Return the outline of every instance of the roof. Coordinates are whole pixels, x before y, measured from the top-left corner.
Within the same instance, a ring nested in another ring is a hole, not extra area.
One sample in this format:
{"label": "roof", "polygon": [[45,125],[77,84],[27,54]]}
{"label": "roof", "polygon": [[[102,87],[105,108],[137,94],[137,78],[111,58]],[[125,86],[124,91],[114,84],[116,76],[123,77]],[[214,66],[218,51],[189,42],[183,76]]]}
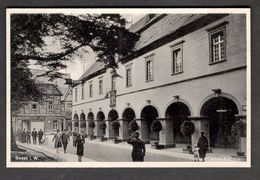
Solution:
{"label": "roof", "polygon": [[62,96],[63,95],[59,89],[58,89],[56,85],[52,84],[37,83],[37,85],[36,83],[37,87],[42,94],[45,95],[51,95]]}
{"label": "roof", "polygon": [[105,69],[104,63],[100,62],[101,61],[96,61],[93,65],[88,68],[85,72],[79,79],[80,80],[82,80],[87,79],[87,78],[95,73],[96,73]]}

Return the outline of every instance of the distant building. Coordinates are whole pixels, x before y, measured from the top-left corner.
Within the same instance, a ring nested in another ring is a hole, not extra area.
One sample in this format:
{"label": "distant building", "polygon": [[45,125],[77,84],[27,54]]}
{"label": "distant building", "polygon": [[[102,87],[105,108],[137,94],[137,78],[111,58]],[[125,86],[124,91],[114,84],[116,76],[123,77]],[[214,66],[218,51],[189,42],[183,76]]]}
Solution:
{"label": "distant building", "polygon": [[[237,148],[238,140],[231,136],[230,128],[237,119],[246,120],[246,29],[246,16],[242,14],[157,14],[155,15],[147,15],[130,27],[131,31],[140,35],[139,41],[137,41],[133,53],[126,57],[120,59],[117,73],[122,77],[116,77],[110,70],[106,70],[101,63],[97,62],[84,73],[80,79],[83,83],[73,86],[73,129],[86,129],[87,133],[97,137],[104,136],[109,139],[116,137],[122,140],[129,139],[129,122],[136,119],[142,139],[148,143],[156,139],[163,147],[172,147],[187,143],[190,138],[193,144],[197,143],[201,131],[205,132],[212,148],[216,147]],[[193,122],[195,126],[195,133],[190,137],[186,138],[181,132],[181,125],[186,119]],[[162,124],[162,130],[157,134],[151,130],[152,123],[157,120]],[[114,121],[118,121],[120,125],[119,129],[113,129],[111,125]],[[99,125],[103,120],[107,125],[104,132],[100,129]],[[88,125],[94,121],[96,126]]]}
{"label": "distant building", "polygon": [[57,79],[53,81],[48,81],[48,78],[44,77],[36,77],[44,71],[34,69],[30,71],[33,73],[37,86],[42,94],[43,96],[43,101],[39,102],[31,102],[26,106],[20,110],[18,115],[13,118],[13,123],[14,129],[28,129],[32,130],[35,128],[37,131],[41,129],[45,132],[50,133],[55,131],[58,129],[62,130],[65,129],[71,129],[71,117],[72,99],[71,90],[68,85],[64,85],[65,81],[64,79]]}

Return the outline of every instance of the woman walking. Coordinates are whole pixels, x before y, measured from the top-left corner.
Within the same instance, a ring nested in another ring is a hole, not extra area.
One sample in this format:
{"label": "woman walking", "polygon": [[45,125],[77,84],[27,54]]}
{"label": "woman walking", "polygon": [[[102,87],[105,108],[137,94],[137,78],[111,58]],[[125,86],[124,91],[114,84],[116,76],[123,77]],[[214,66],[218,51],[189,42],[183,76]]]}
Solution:
{"label": "woman walking", "polygon": [[56,152],[59,153],[59,148],[63,147],[62,146],[62,140],[60,130],[58,129],[56,134],[54,136],[52,142],[54,141],[54,147],[56,148]]}
{"label": "woman walking", "polygon": [[84,145],[85,141],[83,133],[83,130],[82,133],[79,134],[76,139],[75,144],[77,148],[78,162],[81,162],[82,160],[82,158],[84,154]]}

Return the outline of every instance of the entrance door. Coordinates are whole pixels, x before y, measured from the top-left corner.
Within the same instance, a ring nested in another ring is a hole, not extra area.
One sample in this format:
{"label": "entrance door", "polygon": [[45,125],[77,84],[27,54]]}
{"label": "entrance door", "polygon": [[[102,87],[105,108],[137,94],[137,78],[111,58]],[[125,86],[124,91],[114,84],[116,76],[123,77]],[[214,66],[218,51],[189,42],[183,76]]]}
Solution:
{"label": "entrance door", "polygon": [[43,132],[44,130],[44,122],[38,121],[32,121],[31,124],[31,132],[35,127],[35,130],[38,132],[41,128]]}

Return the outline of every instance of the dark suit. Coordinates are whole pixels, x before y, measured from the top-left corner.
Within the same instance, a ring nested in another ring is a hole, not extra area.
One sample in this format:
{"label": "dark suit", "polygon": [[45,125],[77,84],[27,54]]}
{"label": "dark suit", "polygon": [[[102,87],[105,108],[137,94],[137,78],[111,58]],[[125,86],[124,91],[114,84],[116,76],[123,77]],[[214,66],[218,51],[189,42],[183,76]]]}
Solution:
{"label": "dark suit", "polygon": [[127,142],[127,143],[132,145],[133,146],[132,155],[132,160],[135,161],[144,161],[145,151],[146,151],[145,149],[145,145],[143,141],[139,138],[137,138],[131,137]]}
{"label": "dark suit", "polygon": [[33,144],[36,144],[37,133],[34,129],[34,132],[33,130],[31,134],[33,139]]}

